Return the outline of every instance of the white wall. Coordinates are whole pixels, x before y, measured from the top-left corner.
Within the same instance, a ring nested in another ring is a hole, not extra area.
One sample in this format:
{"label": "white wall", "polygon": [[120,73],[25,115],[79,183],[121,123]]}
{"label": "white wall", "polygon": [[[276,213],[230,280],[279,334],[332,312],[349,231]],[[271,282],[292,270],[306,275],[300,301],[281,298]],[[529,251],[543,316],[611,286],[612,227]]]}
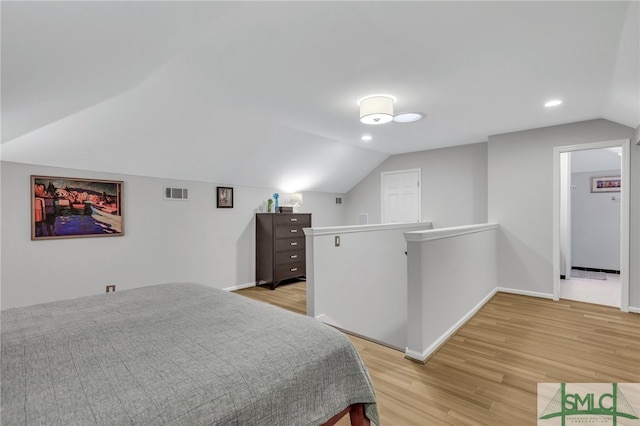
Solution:
{"label": "white wall", "polygon": [[617,147],[615,148],[606,148],[583,150],[573,151],[570,153],[571,161],[571,172],[574,173],[613,170],[617,170],[621,168],[621,157],[622,147]]}
{"label": "white wall", "polygon": [[[501,224],[498,236],[498,286],[551,297],[553,293],[553,147],[605,141],[632,138],[635,133],[634,129],[605,120],[599,119],[582,122],[505,134],[490,136],[488,146],[488,199],[489,221]],[[640,146],[631,146],[631,165],[631,236],[630,307],[640,307],[640,205]]]}
{"label": "white wall", "polygon": [[576,173],[572,174],[571,184],[573,188],[571,192],[572,197],[571,206],[572,218],[571,222],[572,226],[572,266],[612,270],[620,270],[620,192],[591,193],[591,178],[598,176],[620,176],[620,169],[617,170]]}
{"label": "white wall", "polygon": [[407,345],[406,356],[422,362],[442,344],[496,292],[497,263],[496,258],[496,224],[484,224],[405,233],[408,249],[407,271],[408,283]]}
{"label": "white wall", "polygon": [[381,172],[420,168],[422,177],[422,207],[422,220],[432,222],[435,228],[487,222],[487,143],[474,144],[396,155],[388,158],[350,191],[347,195],[346,224],[358,224],[358,213],[369,213],[369,223],[381,223]]}
{"label": "white wall", "polygon": [[[276,190],[272,189],[234,186],[234,209],[217,209],[215,198],[216,184],[169,180],[126,175],[112,174],[1,162],[1,199],[2,257],[1,262],[2,308],[21,306],[100,293],[105,291],[105,284],[116,284],[118,290],[168,282],[185,281],[200,283],[217,288],[225,288],[255,282],[255,213]],[[124,181],[124,203],[125,235],[121,237],[68,239],[30,241],[30,178],[31,174],[120,180]],[[312,213],[314,226],[343,225],[344,206],[335,204],[337,194],[319,193],[304,193],[303,211]],[[190,200],[186,201],[168,201],[163,199],[164,186],[188,188]]]}
{"label": "white wall", "polygon": [[[328,323],[400,349],[406,348],[407,308],[407,265],[406,255],[407,245],[403,232],[428,229],[433,226],[429,223],[394,223],[392,224],[315,228],[305,230],[307,246],[307,314]],[[340,247],[335,245],[335,236],[340,237]]]}

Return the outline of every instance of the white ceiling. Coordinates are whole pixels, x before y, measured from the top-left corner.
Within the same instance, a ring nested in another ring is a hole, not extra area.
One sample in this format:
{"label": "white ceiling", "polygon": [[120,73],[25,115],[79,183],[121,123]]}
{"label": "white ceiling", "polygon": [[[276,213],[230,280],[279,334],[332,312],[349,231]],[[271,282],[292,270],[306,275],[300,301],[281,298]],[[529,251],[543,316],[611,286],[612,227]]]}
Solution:
{"label": "white ceiling", "polygon": [[[312,190],[345,193],[389,155],[486,141],[489,135],[603,117],[634,128],[640,125],[640,3],[636,2],[206,2],[2,2],[2,160],[128,174],[275,188],[285,191]],[[419,111],[427,116],[417,123],[370,126],[359,123],[357,100],[368,94],[383,92],[397,96],[396,111]],[[542,104],[553,97],[565,100],[561,106],[546,110]],[[367,132],[375,138],[366,144],[359,139]]]}

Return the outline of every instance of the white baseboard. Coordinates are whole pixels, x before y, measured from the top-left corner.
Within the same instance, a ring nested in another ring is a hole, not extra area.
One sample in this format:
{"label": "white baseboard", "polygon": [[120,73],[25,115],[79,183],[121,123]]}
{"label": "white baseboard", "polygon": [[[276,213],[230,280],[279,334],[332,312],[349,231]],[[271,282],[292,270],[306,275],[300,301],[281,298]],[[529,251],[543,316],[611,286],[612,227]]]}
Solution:
{"label": "white baseboard", "polygon": [[254,282],[249,282],[251,283],[242,284],[225,288],[224,288],[221,290],[228,291],[234,291],[238,290],[255,286],[257,284]]}
{"label": "white baseboard", "polygon": [[342,328],[342,326],[338,323],[326,315],[325,314],[322,314],[315,316],[315,319],[324,323],[328,325],[333,326],[338,328]]}
{"label": "white baseboard", "polygon": [[422,363],[426,363],[425,362],[427,358],[430,354],[425,353],[421,353],[416,351],[411,350],[407,348],[405,351],[405,357],[410,360]]}
{"label": "white baseboard", "polygon": [[[497,291],[502,292],[514,294],[521,295],[536,297],[549,299],[553,299],[553,294],[544,293],[527,291],[518,289],[513,289],[501,287],[497,287]],[[640,314],[640,307],[630,307],[628,308],[628,312],[633,313]]]}
{"label": "white baseboard", "polygon": [[497,287],[497,292],[502,292],[520,295],[529,296],[548,299],[553,299],[553,294],[547,293],[535,292],[524,290],[518,289],[514,289],[502,287]]}
{"label": "white baseboard", "polygon": [[415,351],[408,348],[405,351],[405,356],[410,359],[420,362],[424,362],[428,358],[434,353],[470,319],[498,292],[498,288],[494,289],[480,301],[458,321],[437,339],[422,352]]}
{"label": "white baseboard", "polygon": [[329,317],[324,314],[321,314],[317,316],[316,315],[315,319],[324,323],[341,331],[346,334],[360,338],[395,350],[403,353],[404,349],[388,343],[360,334],[344,328],[335,321]]}

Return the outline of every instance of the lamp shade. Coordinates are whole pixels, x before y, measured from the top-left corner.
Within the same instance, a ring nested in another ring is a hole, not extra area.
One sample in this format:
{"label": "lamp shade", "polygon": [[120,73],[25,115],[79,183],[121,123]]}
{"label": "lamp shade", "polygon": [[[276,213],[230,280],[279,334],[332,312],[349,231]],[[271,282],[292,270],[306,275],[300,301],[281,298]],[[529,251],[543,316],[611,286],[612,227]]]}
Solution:
{"label": "lamp shade", "polygon": [[359,104],[360,108],[360,121],[365,124],[383,124],[392,121],[394,117],[394,102],[393,98],[386,96],[372,96],[362,99]]}

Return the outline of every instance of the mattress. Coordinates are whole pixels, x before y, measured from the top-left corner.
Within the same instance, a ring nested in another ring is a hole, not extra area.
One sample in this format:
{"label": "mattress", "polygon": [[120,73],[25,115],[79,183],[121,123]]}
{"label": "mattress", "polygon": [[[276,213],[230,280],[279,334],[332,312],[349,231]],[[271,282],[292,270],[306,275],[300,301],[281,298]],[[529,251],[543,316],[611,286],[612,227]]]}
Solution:
{"label": "mattress", "polygon": [[177,283],[158,285],[1,311],[1,421],[3,425],[315,425],[323,423],[352,403],[364,403],[366,416],[379,424],[373,387],[366,369],[350,341],[344,334],[315,320],[237,295],[196,284]]}

